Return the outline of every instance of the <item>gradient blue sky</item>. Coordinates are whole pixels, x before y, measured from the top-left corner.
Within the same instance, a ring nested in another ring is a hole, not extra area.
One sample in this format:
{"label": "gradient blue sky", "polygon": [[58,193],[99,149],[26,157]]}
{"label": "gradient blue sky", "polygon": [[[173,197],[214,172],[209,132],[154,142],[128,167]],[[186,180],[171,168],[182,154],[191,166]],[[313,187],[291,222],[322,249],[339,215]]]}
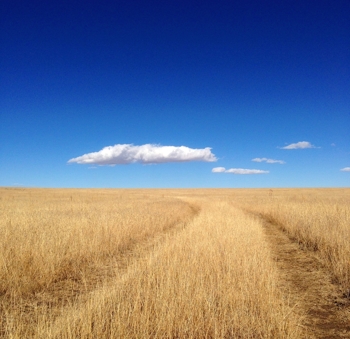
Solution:
{"label": "gradient blue sky", "polygon": [[[176,1],[166,0],[152,1],[29,1],[1,0],[0,125],[0,186],[61,187],[350,187],[350,4],[349,0],[327,1],[257,1]],[[87,155],[91,163],[81,165],[72,159],[116,145],[128,151],[122,156],[112,155],[104,166],[95,159],[95,155]],[[191,160],[191,153],[201,154],[209,146],[212,162],[207,158]],[[174,146],[175,155],[169,159],[160,146]],[[285,163],[257,162],[254,158],[279,160]],[[155,150],[153,161],[145,160]]]}

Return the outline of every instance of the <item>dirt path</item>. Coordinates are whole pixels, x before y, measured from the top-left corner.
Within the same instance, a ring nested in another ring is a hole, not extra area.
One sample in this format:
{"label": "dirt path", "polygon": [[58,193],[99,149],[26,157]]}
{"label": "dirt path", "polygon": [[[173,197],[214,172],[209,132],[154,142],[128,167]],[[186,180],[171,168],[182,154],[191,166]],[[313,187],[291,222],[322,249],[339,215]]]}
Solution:
{"label": "dirt path", "polygon": [[[146,256],[166,238],[181,231],[188,226],[191,222],[200,212],[200,207],[194,204],[188,203],[193,214],[186,219],[177,221],[170,224],[165,228],[150,236],[145,237],[137,242],[132,242],[113,257],[107,258],[102,262],[94,263],[84,268],[85,272],[84,276],[78,277],[74,273],[73,277],[67,276],[66,278],[53,283],[47,288],[37,293],[19,298],[10,296],[6,298],[0,296],[0,338],[7,337],[5,328],[10,326],[4,325],[11,318],[21,318],[22,322],[27,324],[28,332],[27,337],[35,336],[36,326],[37,319],[43,314],[50,314],[52,320],[60,316],[65,311],[65,307],[69,306],[78,301],[83,302],[89,299],[91,292],[103,285],[114,284],[116,277],[120,277],[127,272],[128,267],[134,262]],[[1,315],[7,314],[5,317]]]}
{"label": "dirt path", "polygon": [[267,239],[271,247],[274,258],[281,272],[281,287],[286,295],[290,296],[291,305],[295,305],[295,311],[305,315],[304,320],[302,325],[305,330],[305,338],[335,338],[350,338],[350,299],[344,296],[336,284],[332,283],[332,277],[322,264],[316,253],[301,248],[299,244],[291,240],[279,227],[264,220],[264,228]]}

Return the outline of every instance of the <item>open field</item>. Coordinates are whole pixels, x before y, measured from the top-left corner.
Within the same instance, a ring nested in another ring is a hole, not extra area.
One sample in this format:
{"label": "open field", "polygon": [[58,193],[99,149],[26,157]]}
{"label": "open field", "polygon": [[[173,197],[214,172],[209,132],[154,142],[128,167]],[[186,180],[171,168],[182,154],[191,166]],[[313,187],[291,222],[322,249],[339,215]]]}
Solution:
{"label": "open field", "polygon": [[350,338],[350,189],[202,189],[165,190],[85,189],[30,189],[0,188],[0,338],[252,338]]}

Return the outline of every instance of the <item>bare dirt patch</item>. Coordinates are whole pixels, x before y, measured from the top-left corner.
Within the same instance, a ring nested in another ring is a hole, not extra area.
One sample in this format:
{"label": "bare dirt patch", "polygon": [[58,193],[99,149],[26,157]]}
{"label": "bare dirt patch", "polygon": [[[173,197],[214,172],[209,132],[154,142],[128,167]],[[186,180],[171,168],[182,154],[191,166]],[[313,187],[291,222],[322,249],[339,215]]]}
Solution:
{"label": "bare dirt patch", "polygon": [[305,331],[305,338],[325,338],[329,339],[334,338],[350,338],[350,300],[349,296],[344,295],[332,276],[327,270],[318,256],[317,253],[306,249],[297,242],[287,236],[279,226],[264,220],[264,228],[267,240],[271,247],[273,255],[281,274],[281,288],[290,299],[291,304],[295,306],[294,311],[304,315],[304,320],[301,325]]}

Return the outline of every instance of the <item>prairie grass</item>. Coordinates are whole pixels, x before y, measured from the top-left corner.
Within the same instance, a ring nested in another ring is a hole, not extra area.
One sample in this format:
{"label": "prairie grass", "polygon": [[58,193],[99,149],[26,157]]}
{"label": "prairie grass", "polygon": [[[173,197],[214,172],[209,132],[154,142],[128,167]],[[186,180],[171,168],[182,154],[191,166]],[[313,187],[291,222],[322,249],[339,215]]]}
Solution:
{"label": "prairie grass", "polygon": [[299,338],[298,317],[292,313],[288,304],[282,297],[276,285],[278,276],[264,240],[260,223],[224,202],[207,202],[202,204],[202,210],[199,216],[185,229],[168,238],[146,257],[142,260],[135,262],[121,279],[116,279],[115,284],[105,286],[94,293],[87,303],[76,303],[44,332],[46,337],[49,332],[52,338],[288,338]]}
{"label": "prairie grass", "polygon": [[247,209],[277,224],[306,247],[318,252],[345,289],[349,287],[349,214],[350,190],[242,190],[81,190],[9,189],[1,188],[0,196],[0,337],[7,338],[239,338],[301,338],[300,316],[279,289],[279,274],[263,233],[263,221],[246,213]]}
{"label": "prairie grass", "polygon": [[276,224],[282,229],[292,238],[298,242],[307,249],[317,252],[324,263],[333,274],[342,287],[345,293],[350,296],[350,189],[330,189],[318,190],[290,190],[287,195],[286,192],[275,190],[263,199],[259,199],[255,197],[246,198],[244,204],[246,209],[258,213],[271,222]]}
{"label": "prairie grass", "polygon": [[80,295],[94,289],[108,278],[117,274],[122,260],[136,245],[176,227],[183,227],[197,212],[196,207],[175,198],[148,197],[143,194],[104,191],[64,190],[10,190],[2,189],[0,203],[0,334],[13,336],[13,331],[20,333],[19,338],[30,336],[32,323],[38,321],[32,318],[41,316],[39,312],[47,312],[72,302]]}

